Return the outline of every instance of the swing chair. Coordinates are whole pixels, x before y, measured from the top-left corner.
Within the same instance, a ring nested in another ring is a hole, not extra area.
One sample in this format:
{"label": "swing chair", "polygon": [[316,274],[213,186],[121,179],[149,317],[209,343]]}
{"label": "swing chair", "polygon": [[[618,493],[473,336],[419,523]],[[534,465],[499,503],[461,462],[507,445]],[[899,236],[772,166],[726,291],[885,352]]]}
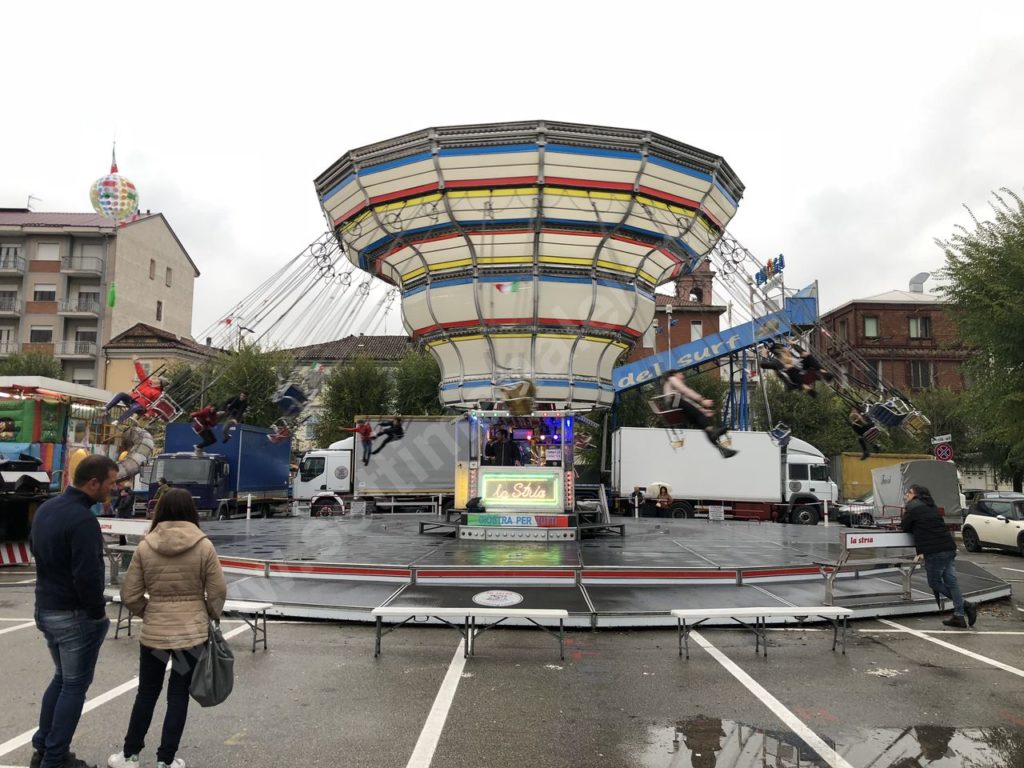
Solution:
{"label": "swing chair", "polygon": [[884,427],[902,427],[904,421],[912,412],[909,406],[901,399],[894,397],[886,401],[872,404],[866,414],[872,422]]}
{"label": "swing chair", "polygon": [[271,398],[273,403],[284,417],[294,417],[300,413],[308,401],[308,397],[304,391],[297,385],[289,381],[284,383],[279,387]]}
{"label": "swing chair", "polygon": [[790,427],[783,422],[779,422],[769,431],[769,435],[774,443],[781,447],[787,445],[790,440],[792,431]]}
{"label": "swing chair", "polygon": [[686,413],[678,405],[683,395],[676,393],[653,396],[648,402],[651,410],[665,429],[669,432],[670,445],[675,449],[682,448],[685,443],[685,438],[681,431],[691,426]]}
{"label": "swing chair", "polygon": [[931,424],[930,419],[914,408],[904,419],[901,426],[906,432],[912,436],[917,436],[926,430]]}
{"label": "swing chair", "polygon": [[530,416],[535,409],[535,386],[531,380],[522,380],[510,384],[497,386],[497,389],[510,415],[515,416]]}

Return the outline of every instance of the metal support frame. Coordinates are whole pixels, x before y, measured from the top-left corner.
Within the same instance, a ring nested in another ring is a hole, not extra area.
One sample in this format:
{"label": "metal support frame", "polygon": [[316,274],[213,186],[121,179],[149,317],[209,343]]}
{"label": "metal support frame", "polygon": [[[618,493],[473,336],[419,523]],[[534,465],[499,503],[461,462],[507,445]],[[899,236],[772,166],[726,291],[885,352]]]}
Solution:
{"label": "metal support frame", "polygon": [[[846,615],[837,617],[823,616],[815,614],[794,614],[793,618],[802,624],[809,616],[814,615],[829,622],[833,629],[832,652],[840,644],[842,654],[846,655],[846,644],[848,623]],[[755,616],[753,623],[746,622],[737,617],[729,617],[738,624],[754,633],[755,637],[755,654],[763,653],[763,657],[767,658],[768,642],[766,616]],[[678,617],[677,623],[679,656],[690,660],[688,639],[691,632],[705,622],[707,618],[688,624],[686,618]]]}

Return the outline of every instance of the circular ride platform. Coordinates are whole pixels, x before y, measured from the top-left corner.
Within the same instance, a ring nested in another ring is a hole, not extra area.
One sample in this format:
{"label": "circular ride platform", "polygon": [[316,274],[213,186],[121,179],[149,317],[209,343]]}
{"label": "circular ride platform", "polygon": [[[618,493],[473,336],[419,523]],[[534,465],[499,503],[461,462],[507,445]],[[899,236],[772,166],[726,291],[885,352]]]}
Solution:
{"label": "circular ride platform", "polygon": [[[481,592],[499,590],[516,592],[522,608],[559,608],[569,611],[568,627],[675,626],[669,611],[678,608],[826,605],[825,580],[816,562],[835,560],[841,553],[842,526],[797,526],[731,521],[623,519],[626,535],[561,542],[478,541],[419,535],[420,523],[438,520],[434,515],[399,515],[331,518],[292,518],[204,523],[204,529],[216,546],[228,578],[231,598],[273,602],[273,615],[372,622],[371,609],[384,604],[417,607],[472,605]],[[911,601],[901,599],[899,572],[876,569],[841,575],[833,603],[854,610],[853,619],[935,612],[939,609],[920,569],[911,578]],[[1010,596],[1010,584],[962,559],[957,566],[964,595],[978,602]]]}

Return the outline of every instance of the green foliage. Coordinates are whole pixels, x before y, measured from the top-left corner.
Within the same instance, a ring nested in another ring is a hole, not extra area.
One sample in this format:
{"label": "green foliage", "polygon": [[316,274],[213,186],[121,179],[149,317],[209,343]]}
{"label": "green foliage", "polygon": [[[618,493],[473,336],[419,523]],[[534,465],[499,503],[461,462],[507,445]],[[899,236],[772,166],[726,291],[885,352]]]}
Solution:
{"label": "green foliage", "polygon": [[209,403],[218,407],[242,391],[247,391],[250,403],[245,415],[246,424],[268,427],[281,416],[272,399],[280,384],[294,376],[294,361],[289,353],[278,350],[263,350],[255,345],[242,344],[238,350],[228,352],[214,359],[195,366],[176,365],[160,373],[168,379],[167,390],[180,405],[190,411]]}
{"label": "green foliage", "polygon": [[386,414],[392,410],[394,384],[391,372],[379,366],[371,359],[364,357],[356,357],[348,364],[336,366],[328,375],[324,384],[321,413],[316,429],[316,438],[318,445],[325,446],[346,436],[340,429],[353,426],[356,415]]}
{"label": "green foliage", "polygon": [[11,355],[0,363],[0,375],[7,376],[39,376],[59,379],[63,379],[63,368],[61,362],[51,354],[41,351],[30,351]]}
{"label": "green foliage", "polygon": [[764,396],[759,389],[752,389],[750,394],[752,422],[755,429],[768,431],[778,423],[784,423],[790,427],[793,437],[809,442],[829,457],[844,451],[858,450],[856,436],[847,422],[850,407],[825,386],[817,387],[818,397],[812,398],[803,392],[788,390],[772,375],[765,383],[771,414],[770,420],[765,409]]}
{"label": "green foliage", "polygon": [[970,427],[973,441],[983,458],[993,463],[1002,474],[1019,482],[1024,476],[1024,392],[1024,314],[1021,310],[1021,298],[1024,294],[1024,201],[1010,190],[1004,189],[994,195],[992,220],[981,221],[972,214],[973,229],[958,227],[949,239],[937,241],[944,252],[946,263],[941,275],[944,285],[938,289],[945,297],[963,343],[977,352],[964,366],[971,386],[963,398],[959,412]]}
{"label": "green foliage", "polygon": [[400,361],[394,373],[395,395],[395,407],[398,413],[404,415],[440,415],[444,410],[439,398],[439,389],[441,377],[440,369],[434,357],[428,352],[411,351]]}

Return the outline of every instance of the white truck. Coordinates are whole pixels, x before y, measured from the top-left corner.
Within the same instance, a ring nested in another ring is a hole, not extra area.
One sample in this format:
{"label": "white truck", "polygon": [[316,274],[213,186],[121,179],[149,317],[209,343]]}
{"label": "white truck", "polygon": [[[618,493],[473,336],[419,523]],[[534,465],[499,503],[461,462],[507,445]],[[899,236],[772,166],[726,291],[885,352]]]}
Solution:
{"label": "white truck", "polygon": [[638,486],[655,494],[664,484],[673,500],[666,516],[675,517],[707,516],[710,508],[722,508],[726,517],[769,520],[814,525],[826,517],[825,503],[834,504],[839,496],[838,486],[829,478],[829,465],[824,455],[809,443],[792,437],[784,448],[765,432],[731,432],[732,447],[739,452],[736,456],[724,460],[700,430],[669,430],[653,428],[620,428],[612,434],[612,488],[621,511],[626,513],[634,487]]}
{"label": "white truck", "polygon": [[[307,507],[311,516],[325,516],[346,513],[352,501],[366,501],[378,508],[390,508],[394,511],[441,510],[452,505],[454,498],[457,424],[448,417],[405,417],[403,421],[404,437],[389,443],[364,466],[359,436],[355,436],[333,443],[328,448],[309,451],[303,457],[292,487],[292,498],[298,514],[304,514]],[[374,425],[391,417],[365,417]],[[375,442],[378,447],[384,437]]]}

